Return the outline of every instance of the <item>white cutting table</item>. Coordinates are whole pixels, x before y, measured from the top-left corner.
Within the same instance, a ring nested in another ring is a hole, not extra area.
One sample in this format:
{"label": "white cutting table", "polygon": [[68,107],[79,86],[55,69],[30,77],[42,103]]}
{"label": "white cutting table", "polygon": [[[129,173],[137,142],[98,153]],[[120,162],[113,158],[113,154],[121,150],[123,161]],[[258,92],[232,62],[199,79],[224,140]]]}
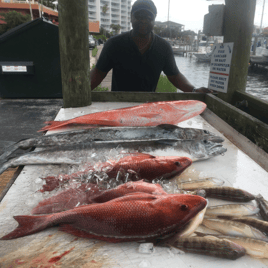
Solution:
{"label": "white cutting table", "polygon": [[[53,227],[32,235],[8,241],[0,241],[0,267],[108,267],[117,267],[132,268],[140,267],[169,268],[202,268],[227,267],[232,264],[232,268],[252,267],[257,268],[268,267],[268,260],[259,260],[246,256],[234,261],[190,253],[182,254],[174,253],[163,247],[156,247],[153,254],[143,254],[138,252],[139,244],[135,242],[115,244],[80,238],[58,231],[58,227]],[[224,136],[224,127],[219,131],[213,127],[200,115],[179,124],[177,126],[200,128],[205,129],[225,138],[224,145],[228,150],[224,155],[207,160],[193,163],[181,176],[185,178],[215,177],[224,180],[226,186],[232,186],[246,190],[253,194],[261,194],[268,200],[268,174],[264,169],[238,148]],[[51,165],[37,166],[24,166],[24,168],[0,204],[0,237],[10,232],[17,226],[17,222],[12,217],[16,215],[30,215],[30,211],[41,200],[47,196],[36,191],[40,188],[40,178],[50,175],[56,175],[65,171],[68,167]],[[55,120],[63,120],[68,119],[89,113],[137,105],[137,103],[93,103],[90,107],[61,109]],[[210,199],[209,205],[223,204],[231,202]],[[220,122],[219,118],[214,115],[214,121]]]}

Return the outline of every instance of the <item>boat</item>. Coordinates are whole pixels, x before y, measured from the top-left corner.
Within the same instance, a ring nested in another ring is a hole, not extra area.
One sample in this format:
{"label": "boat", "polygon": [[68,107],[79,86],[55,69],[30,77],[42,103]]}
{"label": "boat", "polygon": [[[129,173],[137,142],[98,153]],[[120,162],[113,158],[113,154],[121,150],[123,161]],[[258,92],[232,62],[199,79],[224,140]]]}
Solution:
{"label": "boat", "polygon": [[197,61],[202,62],[210,62],[211,60],[212,50],[214,43],[214,41],[202,41],[200,42],[199,43],[198,52],[192,54],[196,57],[196,59]]}
{"label": "boat", "polygon": [[197,61],[202,62],[210,62],[211,60],[212,51],[208,53],[194,53],[192,54],[196,57]]}
{"label": "boat", "polygon": [[259,45],[256,49],[255,55],[251,55],[250,58],[250,64],[252,65],[257,64],[264,65],[268,65],[268,49],[266,45],[266,40],[264,37],[263,39],[258,41],[258,45]]}

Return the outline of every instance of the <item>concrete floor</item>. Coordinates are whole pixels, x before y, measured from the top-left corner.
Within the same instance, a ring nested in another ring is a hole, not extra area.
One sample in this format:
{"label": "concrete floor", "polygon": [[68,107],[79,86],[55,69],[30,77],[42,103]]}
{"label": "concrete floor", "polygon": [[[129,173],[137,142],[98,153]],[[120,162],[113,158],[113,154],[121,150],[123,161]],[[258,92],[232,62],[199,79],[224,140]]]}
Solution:
{"label": "concrete floor", "polygon": [[[4,152],[5,148],[23,139],[38,137],[43,134],[36,132],[44,126],[44,122],[54,120],[63,104],[63,99],[0,99],[0,155]],[[0,202],[4,195],[12,184],[19,173],[21,169],[15,168],[10,168],[1,175],[0,176]],[[15,156],[22,153],[22,150],[18,150],[11,156]]]}

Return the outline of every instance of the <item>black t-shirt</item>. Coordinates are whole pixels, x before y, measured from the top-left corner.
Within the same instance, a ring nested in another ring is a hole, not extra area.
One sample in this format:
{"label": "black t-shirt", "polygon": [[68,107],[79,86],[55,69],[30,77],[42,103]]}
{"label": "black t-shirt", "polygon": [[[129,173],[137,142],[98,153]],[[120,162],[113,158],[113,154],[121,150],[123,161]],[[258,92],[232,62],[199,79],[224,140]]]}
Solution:
{"label": "black t-shirt", "polygon": [[156,88],[162,70],[168,77],[179,73],[170,44],[162,38],[157,35],[153,34],[153,40],[149,49],[142,55],[139,51],[137,46],[129,34],[132,32],[127,32],[111,38],[105,43],[96,66],[101,71],[108,72],[113,68],[112,85],[112,91],[134,91],[139,92],[143,91],[150,92],[154,92]]}

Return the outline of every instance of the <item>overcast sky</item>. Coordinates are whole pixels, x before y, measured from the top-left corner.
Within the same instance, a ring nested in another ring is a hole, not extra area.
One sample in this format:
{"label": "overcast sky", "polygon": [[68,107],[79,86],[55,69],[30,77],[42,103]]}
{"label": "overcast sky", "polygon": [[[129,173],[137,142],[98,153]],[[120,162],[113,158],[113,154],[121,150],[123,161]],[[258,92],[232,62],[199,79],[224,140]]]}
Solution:
{"label": "overcast sky", "polygon": [[[208,1],[204,0],[170,0],[170,13],[169,15],[170,21],[176,22],[185,25],[185,30],[192,30],[196,32],[203,29],[203,23],[204,15],[208,13],[208,6],[214,4],[223,4],[226,2],[223,0]],[[153,0],[157,8],[158,13],[155,21],[167,21],[168,15],[168,0]],[[254,25],[260,26],[261,21],[261,17],[263,6],[263,0],[257,0],[257,4],[256,7]],[[265,2],[265,6],[262,27],[268,27],[268,0]],[[132,3],[136,2],[132,0]]]}

